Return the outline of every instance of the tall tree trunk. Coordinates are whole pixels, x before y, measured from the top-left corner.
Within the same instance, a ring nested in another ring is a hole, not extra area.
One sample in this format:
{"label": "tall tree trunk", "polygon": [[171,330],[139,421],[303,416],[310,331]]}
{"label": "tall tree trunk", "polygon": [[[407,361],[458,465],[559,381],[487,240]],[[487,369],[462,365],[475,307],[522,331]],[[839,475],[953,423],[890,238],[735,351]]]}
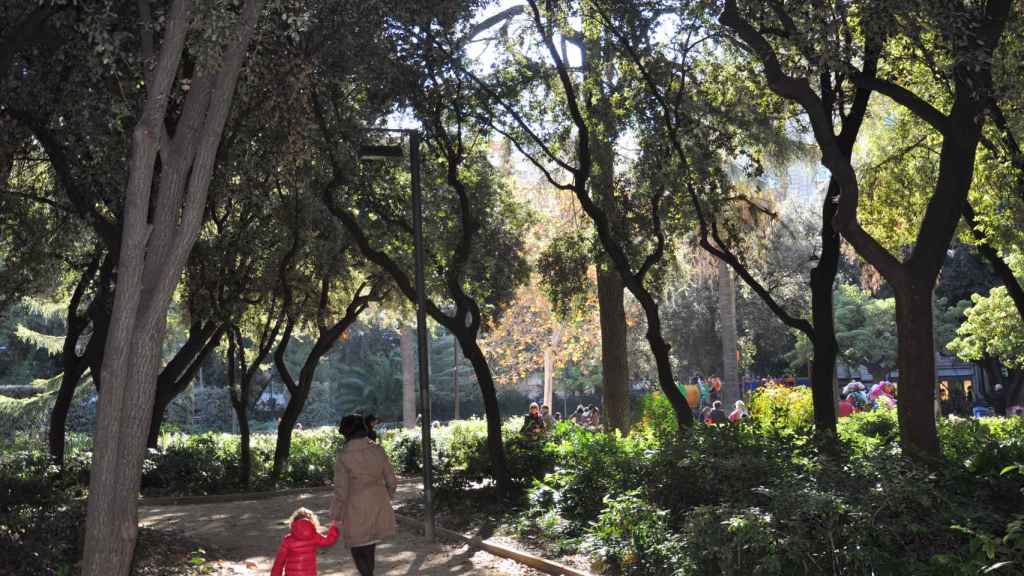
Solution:
{"label": "tall tree trunk", "polygon": [[811,272],[812,323],[814,328],[813,355],[813,366],[811,374],[811,386],[815,425],[818,431],[830,431],[834,435],[837,424],[836,384],[835,375],[838,346],[835,337],[835,325],[833,309],[833,291],[840,255],[840,241],[831,224],[836,207],[832,200],[839,192],[838,184],[833,178],[823,201],[820,235],[822,247],[818,262]]}
{"label": "tall tree trunk", "polygon": [[933,338],[932,284],[926,283],[919,285],[897,286],[895,295],[898,339],[898,364],[900,375],[898,387],[898,412],[901,438],[904,448],[912,457],[935,457],[941,454],[937,433],[934,405],[936,381],[935,374],[935,356]]}
{"label": "tall tree trunk", "polygon": [[408,429],[415,428],[417,416],[416,411],[416,381],[415,368],[416,364],[415,351],[415,332],[411,326],[402,326],[400,334],[400,342],[402,369],[403,392],[402,396],[403,418],[403,426]]}
{"label": "tall tree trunk", "polygon": [[459,351],[459,347],[458,340],[453,333],[452,337],[453,353],[453,420],[460,420],[459,377],[458,373],[459,367],[458,361]]}
{"label": "tall tree trunk", "polygon": [[[619,128],[608,90],[601,87],[611,78],[612,71],[608,59],[607,40],[602,32],[591,31],[584,40],[584,74],[594,86],[590,111],[592,128],[590,146],[592,169],[589,181],[591,191],[596,203],[607,216],[612,233],[622,233],[621,218],[614,195],[615,149]],[[620,272],[602,258],[597,267],[598,298],[602,348],[602,390],[604,414],[609,426],[627,435],[629,429],[629,376],[626,320],[623,301],[625,286]]]}
{"label": "tall tree trunk", "polygon": [[473,336],[468,334],[457,334],[461,343],[464,355],[471,364],[478,382],[485,409],[487,428],[487,442],[491,460],[492,469],[499,493],[503,497],[511,494],[512,484],[506,460],[502,435],[500,415],[493,376],[482,351]]}
{"label": "tall tree trunk", "polygon": [[604,410],[609,426],[625,434],[629,433],[629,381],[626,322],[623,299],[624,293],[624,285],[619,273],[602,265],[598,272],[598,289],[599,311],[601,331],[602,391]]}
{"label": "tall tree trunk", "polygon": [[278,424],[272,475],[272,479],[276,482],[280,480],[289,459],[292,436],[295,426],[301,414],[309,395],[312,382],[301,384],[293,390],[289,389],[290,394],[288,402]]}
{"label": "tall tree trunk", "polygon": [[553,356],[554,352],[551,346],[547,346],[544,350],[544,354],[543,358],[544,364],[544,377],[543,400],[543,405],[551,406],[553,401]]}
{"label": "tall tree trunk", "polygon": [[[1016,369],[1010,369],[1003,390],[1006,408],[1017,407],[1018,410],[1024,407],[1024,371]],[[1018,412],[1017,416],[1024,416]]]}
{"label": "tall tree trunk", "polygon": [[[82,576],[129,576],[138,529],[137,504],[147,433],[152,412],[168,307],[204,218],[208,189],[220,142],[239,74],[262,7],[260,0],[245,0],[236,33],[228,42],[218,68],[197,73],[183,107],[183,118],[173,138],[166,134],[165,121],[168,104],[193,18],[190,0],[175,0],[164,15],[164,36],[157,54],[146,1],[139,3],[146,96],[132,135],[117,266],[117,283],[102,367],[103,390],[99,397],[87,510]],[[162,155],[159,176],[156,170],[157,157]]]}
{"label": "tall tree trunk", "polygon": [[251,480],[252,462],[251,439],[251,434],[248,417],[248,410],[247,403],[244,401],[240,403],[233,403],[238,425],[240,440],[239,481],[242,487],[247,487]]}
{"label": "tall tree trunk", "polygon": [[720,333],[722,348],[723,371],[722,376],[721,400],[727,410],[731,409],[736,400],[740,399],[737,355],[738,351],[738,339],[736,323],[735,294],[735,285],[731,269],[724,261],[718,260],[718,286]]}

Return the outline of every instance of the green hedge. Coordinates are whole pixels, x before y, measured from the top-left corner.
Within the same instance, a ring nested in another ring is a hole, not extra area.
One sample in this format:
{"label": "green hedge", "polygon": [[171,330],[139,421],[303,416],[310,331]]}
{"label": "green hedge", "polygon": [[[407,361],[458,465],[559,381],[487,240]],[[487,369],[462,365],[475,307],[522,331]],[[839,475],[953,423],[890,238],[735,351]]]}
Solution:
{"label": "green hedge", "polygon": [[717,427],[699,427],[682,435],[665,433],[675,428],[656,398],[648,402],[640,424],[628,438],[577,430],[555,439],[546,449],[556,452],[558,467],[531,488],[517,526],[538,540],[560,540],[562,549],[579,545],[592,556],[596,572],[629,575],[753,574],[772,575],[861,574],[976,574],[994,565],[993,574],[1019,573],[1024,563],[1024,477],[1013,464],[1024,461],[1024,419],[944,420],[939,430],[947,460],[941,467],[926,467],[902,457],[898,443],[898,427],[893,410],[859,414],[841,420],[839,451],[820,447],[800,413],[802,400],[797,394],[769,394],[753,402],[755,417],[743,423]]}

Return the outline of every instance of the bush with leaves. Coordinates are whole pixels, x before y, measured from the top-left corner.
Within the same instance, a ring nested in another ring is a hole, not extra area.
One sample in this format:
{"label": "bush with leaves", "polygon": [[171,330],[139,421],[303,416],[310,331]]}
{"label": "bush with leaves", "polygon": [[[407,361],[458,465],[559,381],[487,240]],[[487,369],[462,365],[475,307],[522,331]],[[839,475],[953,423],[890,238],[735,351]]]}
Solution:
{"label": "bush with leaves", "polygon": [[692,573],[692,565],[684,553],[682,539],[673,534],[668,523],[669,513],[652,505],[636,490],[622,495],[605,498],[603,509],[589,530],[584,542],[584,549],[596,559],[595,568],[601,573],[620,574],[624,576],[681,576]]}
{"label": "bush with leaves", "polygon": [[760,416],[743,423],[674,432],[671,413],[663,413],[656,398],[645,400],[640,423],[628,438],[573,429],[552,436],[545,449],[556,454],[557,469],[533,486],[515,525],[520,534],[586,545],[600,571],[611,574],[760,574],[764,575],[861,574],[973,574],[1002,562],[1016,562],[1022,526],[1010,512],[1024,506],[1024,481],[999,472],[1021,455],[1023,421],[1006,419],[944,420],[940,432],[948,461],[935,467],[903,458],[895,412],[886,410],[858,414],[840,420],[840,446],[827,449],[811,433],[809,409],[803,416],[804,390],[777,389],[762,397]]}
{"label": "bush with leaves", "polygon": [[767,433],[805,433],[813,424],[813,404],[810,388],[802,386],[789,387],[778,385],[772,385],[759,388],[755,391],[750,403],[750,415]]}

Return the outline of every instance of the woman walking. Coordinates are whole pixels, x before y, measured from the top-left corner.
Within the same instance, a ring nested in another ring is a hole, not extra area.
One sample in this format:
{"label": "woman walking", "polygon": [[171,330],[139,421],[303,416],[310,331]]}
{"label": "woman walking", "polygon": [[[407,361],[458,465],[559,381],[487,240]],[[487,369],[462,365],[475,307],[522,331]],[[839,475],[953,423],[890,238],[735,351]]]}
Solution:
{"label": "woman walking", "polygon": [[337,455],[334,480],[335,488],[330,516],[341,526],[342,537],[346,547],[350,550],[360,576],[372,576],[374,572],[376,545],[394,535],[396,531],[396,520],[391,504],[397,485],[395,474],[383,448],[369,441],[370,429],[363,416],[354,414],[344,417],[338,427],[346,442]]}

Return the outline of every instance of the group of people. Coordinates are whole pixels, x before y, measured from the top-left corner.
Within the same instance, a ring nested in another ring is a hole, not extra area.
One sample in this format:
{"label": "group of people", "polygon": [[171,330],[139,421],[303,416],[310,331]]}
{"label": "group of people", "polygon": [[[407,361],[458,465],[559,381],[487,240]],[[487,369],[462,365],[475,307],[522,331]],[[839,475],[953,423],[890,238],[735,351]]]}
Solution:
{"label": "group of people", "polygon": [[356,413],[342,419],[338,427],[345,441],[337,455],[334,472],[334,491],[330,509],[331,522],[325,536],[322,532],[315,512],[303,507],[295,511],[290,520],[290,532],[284,537],[274,561],[271,576],[317,576],[317,548],[333,546],[340,537],[350,552],[360,576],[372,576],[375,568],[376,545],[394,536],[397,526],[391,502],[397,488],[396,476],[384,449],[376,443],[377,435],[374,428],[378,420],[372,415]]}
{"label": "group of people", "polygon": [[[535,402],[530,404],[528,412],[524,419],[524,423],[521,429],[521,433],[525,438],[534,439],[554,429],[557,424],[564,420],[561,412],[552,412],[549,405],[541,405]],[[602,429],[601,409],[595,405],[584,405],[580,404],[569,418],[570,422],[589,429]]]}
{"label": "group of people", "polygon": [[742,400],[735,401],[732,412],[726,413],[720,400],[713,400],[710,405],[704,407],[700,412],[699,422],[708,425],[720,425],[729,422],[737,422],[744,419],[749,418],[749,412],[745,404]]}
{"label": "group of people", "polygon": [[894,408],[896,404],[896,385],[890,381],[884,380],[878,382],[869,389],[862,382],[855,380],[848,383],[841,391],[838,413],[839,417],[845,417],[855,412],[869,411],[878,408]]}

